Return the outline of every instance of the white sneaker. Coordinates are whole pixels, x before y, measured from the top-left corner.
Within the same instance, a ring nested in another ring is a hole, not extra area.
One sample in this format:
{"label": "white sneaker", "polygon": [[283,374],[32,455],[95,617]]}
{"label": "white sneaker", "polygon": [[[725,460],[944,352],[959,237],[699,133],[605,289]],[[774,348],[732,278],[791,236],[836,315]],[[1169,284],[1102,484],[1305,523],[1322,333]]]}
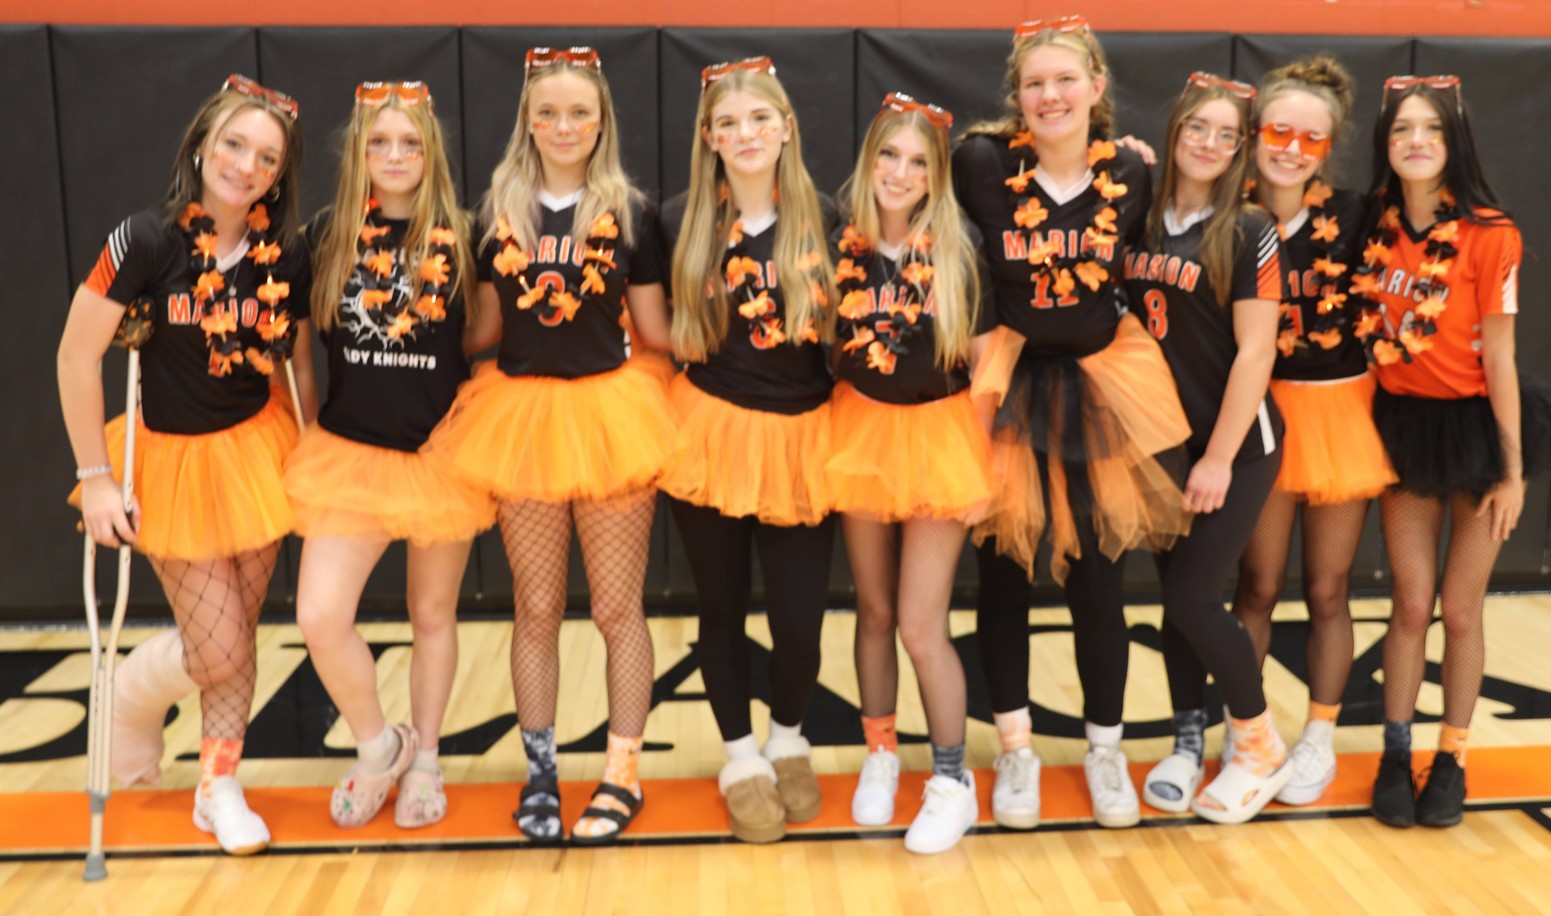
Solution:
{"label": "white sneaker", "polygon": [[870,826],[886,825],[894,819],[895,799],[899,786],[900,761],[896,753],[886,750],[879,750],[868,754],[864,762],[852,801],[851,809],[853,821],[859,825]]}
{"label": "white sneaker", "polygon": [[1318,800],[1336,777],[1337,758],[1333,748],[1334,725],[1320,720],[1307,723],[1302,735],[1291,751],[1290,762],[1293,772],[1292,778],[1277,796],[1277,800],[1285,804],[1297,806],[1312,804]]}
{"label": "white sneaker", "polygon": [[1030,748],[1020,748],[1000,755],[995,761],[996,781],[993,793],[993,818],[998,825],[1015,829],[1032,829],[1038,826],[1040,819],[1040,782],[1041,760]]}
{"label": "white sneaker", "polygon": [[228,776],[217,779],[211,783],[208,793],[196,791],[193,818],[196,828],[215,836],[222,850],[231,855],[249,855],[263,851],[269,845],[271,838],[264,820],[247,806],[242,788],[234,777]]}
{"label": "white sneaker", "polygon": [[1109,828],[1122,828],[1134,826],[1140,821],[1139,799],[1129,775],[1127,758],[1120,747],[1094,746],[1089,749],[1084,758],[1084,769],[1096,822],[1101,826]]}
{"label": "white sneaker", "polygon": [[905,834],[905,846],[908,851],[919,854],[936,854],[952,849],[979,818],[978,796],[972,773],[966,770],[967,785],[948,776],[934,775],[927,781],[923,794],[924,804]]}

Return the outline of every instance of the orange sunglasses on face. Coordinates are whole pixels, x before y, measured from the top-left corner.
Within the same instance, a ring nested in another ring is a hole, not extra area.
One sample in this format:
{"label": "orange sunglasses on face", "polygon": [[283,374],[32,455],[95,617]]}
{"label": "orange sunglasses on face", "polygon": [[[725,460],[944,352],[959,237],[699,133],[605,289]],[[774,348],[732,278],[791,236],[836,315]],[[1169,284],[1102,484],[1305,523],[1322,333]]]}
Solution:
{"label": "orange sunglasses on face", "polygon": [[920,102],[905,93],[891,92],[884,99],[879,115],[886,111],[905,113],[919,112],[933,125],[944,130],[950,129],[953,122],[953,114],[938,106]]}
{"label": "orange sunglasses on face", "polygon": [[767,56],[747,58],[737,61],[719,63],[703,68],[701,76],[702,91],[711,84],[737,71],[745,71],[775,75],[776,69],[771,59]]}
{"label": "orange sunglasses on face", "polygon": [[385,105],[390,96],[397,96],[404,106],[413,106],[425,102],[429,103],[431,98],[427,84],[420,81],[410,82],[364,82],[358,85],[355,92],[356,104],[363,107],[373,108]]}
{"label": "orange sunglasses on face", "polygon": [[222,85],[222,92],[230,91],[269,103],[294,121],[299,116],[299,103],[289,95],[264,87],[252,79],[233,72]]}
{"label": "orange sunglasses on face", "polygon": [[1193,89],[1202,90],[1212,88],[1221,88],[1238,97],[1247,101],[1251,101],[1255,99],[1258,93],[1256,88],[1248,83],[1223,78],[1204,71],[1194,71],[1187,80],[1186,89]]}
{"label": "orange sunglasses on face", "polygon": [[1322,158],[1331,150],[1331,139],[1329,135],[1316,131],[1298,131],[1288,125],[1282,124],[1268,123],[1261,126],[1259,133],[1261,141],[1267,149],[1273,152],[1281,152],[1287,150],[1295,140],[1298,144],[1300,153],[1305,159],[1314,160]]}
{"label": "orange sunglasses on face", "polygon": [[534,70],[541,69],[562,61],[578,67],[584,67],[601,71],[601,63],[597,50],[586,46],[577,46],[566,49],[543,47],[530,48],[525,54],[525,76]]}
{"label": "orange sunglasses on face", "polygon": [[1025,22],[1016,27],[1014,35],[1015,43],[1020,42],[1047,29],[1065,33],[1089,33],[1091,29],[1085,17],[1078,15],[1069,15],[1061,17],[1042,19]]}

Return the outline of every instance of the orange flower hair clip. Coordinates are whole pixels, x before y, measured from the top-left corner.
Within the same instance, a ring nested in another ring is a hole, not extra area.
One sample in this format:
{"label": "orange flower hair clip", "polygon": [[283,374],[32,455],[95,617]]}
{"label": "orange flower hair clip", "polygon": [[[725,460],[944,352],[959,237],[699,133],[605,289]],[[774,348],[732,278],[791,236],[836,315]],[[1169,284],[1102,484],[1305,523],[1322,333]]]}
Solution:
{"label": "orange flower hair clip", "polygon": [[1185,90],[1204,90],[1214,88],[1221,88],[1233,95],[1246,101],[1253,101],[1258,93],[1256,88],[1248,83],[1224,78],[1205,71],[1194,71],[1187,80]]}
{"label": "orange flower hair clip", "polygon": [[1425,86],[1440,92],[1452,90],[1455,98],[1457,112],[1462,114],[1461,79],[1456,75],[1432,75],[1428,76],[1399,75],[1386,78],[1381,106],[1381,112],[1388,109],[1392,95],[1397,95],[1417,86]]}
{"label": "orange flower hair clip", "polygon": [[1048,18],[1024,22],[1016,27],[1014,33],[1015,44],[1046,30],[1052,30],[1063,33],[1080,33],[1085,35],[1091,32],[1091,28],[1086,18],[1080,15],[1068,15],[1060,17]]}
{"label": "orange flower hair clip", "polygon": [[734,61],[718,63],[703,68],[701,75],[701,86],[702,92],[711,84],[738,71],[746,71],[754,73],[767,73],[774,76],[777,71],[770,57],[760,56]]}
{"label": "orange flower hair clip", "polygon": [[295,121],[299,114],[299,103],[291,96],[262,86],[258,82],[240,74],[232,73],[222,85],[222,92],[232,92],[267,103],[286,115],[290,120]]}
{"label": "orange flower hair clip", "polygon": [[885,98],[879,112],[880,117],[887,111],[902,113],[920,113],[934,126],[946,131],[951,129],[953,122],[952,113],[936,105],[921,102],[904,93],[891,91]]}
{"label": "orange flower hair clip", "polygon": [[601,61],[596,50],[587,46],[576,46],[566,49],[559,48],[539,47],[530,48],[526,53],[524,71],[525,78],[535,70],[542,69],[559,62],[564,62],[573,66],[601,70]]}
{"label": "orange flower hair clip", "polygon": [[434,107],[428,85],[420,80],[408,82],[364,82],[359,84],[354,92],[357,107],[376,108],[385,105],[391,96],[396,96],[402,105],[409,107],[424,103]]}

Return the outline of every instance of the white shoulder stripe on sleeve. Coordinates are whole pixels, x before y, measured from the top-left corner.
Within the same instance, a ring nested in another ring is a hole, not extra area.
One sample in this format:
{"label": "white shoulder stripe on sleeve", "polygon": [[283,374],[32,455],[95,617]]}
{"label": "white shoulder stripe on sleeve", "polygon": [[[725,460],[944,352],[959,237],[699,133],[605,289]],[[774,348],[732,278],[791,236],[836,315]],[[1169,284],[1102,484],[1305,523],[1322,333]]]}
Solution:
{"label": "white shoulder stripe on sleeve", "polygon": [[112,265],[115,271],[120,268],[129,248],[130,232],[129,220],[124,220],[113,232],[109,237],[108,246]]}
{"label": "white shoulder stripe on sleeve", "polygon": [[1258,244],[1257,261],[1257,268],[1262,267],[1274,256],[1277,250],[1277,237],[1274,227],[1268,227]]}
{"label": "white shoulder stripe on sleeve", "polygon": [[1518,313],[1517,290],[1517,283],[1518,265],[1514,264],[1510,268],[1503,284],[1502,295],[1502,314],[1514,315]]}

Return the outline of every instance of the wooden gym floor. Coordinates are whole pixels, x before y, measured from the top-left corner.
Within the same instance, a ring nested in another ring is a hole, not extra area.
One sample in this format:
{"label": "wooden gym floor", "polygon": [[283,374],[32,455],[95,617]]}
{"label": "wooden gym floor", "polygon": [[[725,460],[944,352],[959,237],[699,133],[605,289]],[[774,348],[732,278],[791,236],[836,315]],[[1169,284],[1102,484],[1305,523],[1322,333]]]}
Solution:
{"label": "wooden gym floor", "polygon": [[[1469,811],[1462,826],[1446,830],[1384,828],[1363,813],[1381,739],[1379,648],[1387,602],[1356,601],[1357,658],[1335,744],[1343,760],[1338,781],[1315,809],[1272,808],[1255,824],[1225,829],[1144,809],[1143,827],[1113,832],[1092,826],[1081,770],[1081,701],[1065,610],[1031,611],[1032,686],[1046,823],[1030,834],[999,831],[990,821],[989,796],[997,741],[977,668],[972,613],[956,612],[950,622],[970,677],[969,760],[979,771],[983,823],[956,850],[930,859],[908,855],[898,840],[915,811],[928,758],[924,719],[908,663],[902,664],[899,718],[906,774],[894,825],[867,831],[849,823],[849,797],[862,756],[848,612],[827,617],[820,685],[806,725],[826,794],[822,816],[779,845],[757,848],[729,841],[714,780],[723,755],[694,661],[694,619],[652,618],[658,683],[641,766],[648,803],[620,849],[525,849],[509,820],[523,771],[506,664],[510,625],[473,621],[460,626],[460,670],[441,747],[452,809],[448,821],[420,833],[397,830],[387,814],[360,831],[336,829],[326,811],[327,793],[352,756],[349,733],[327,702],[293,625],[263,627],[258,692],[242,775],[252,806],[267,818],[277,845],[258,859],[225,859],[189,822],[191,790],[197,781],[198,709],[186,700],[166,730],[168,750],[161,789],[114,793],[107,812],[110,878],[89,886],[79,880],[87,819],[83,792],[87,663],[85,630],[0,631],[0,912],[438,912],[974,913],[979,912],[1551,912],[1551,595],[1489,598],[1487,678],[1472,729]],[[601,772],[606,722],[603,644],[587,621],[567,621],[562,630],[562,699],[557,728],[567,822],[573,820]],[[1168,699],[1158,647],[1156,606],[1129,608],[1132,638],[1125,746],[1137,780],[1169,749]],[[1291,742],[1305,713],[1302,605],[1282,606],[1265,680],[1276,722]],[[407,719],[408,626],[385,622],[362,627],[378,656],[379,679],[390,719]],[[1429,760],[1441,703],[1437,665],[1430,665],[1415,731],[1418,768]],[[760,682],[770,638],[762,616],[749,626]],[[1433,628],[1430,659],[1441,656],[1441,627]],[[764,704],[755,703],[756,735],[765,731]],[[123,641],[130,646],[154,631],[134,628]]]}

